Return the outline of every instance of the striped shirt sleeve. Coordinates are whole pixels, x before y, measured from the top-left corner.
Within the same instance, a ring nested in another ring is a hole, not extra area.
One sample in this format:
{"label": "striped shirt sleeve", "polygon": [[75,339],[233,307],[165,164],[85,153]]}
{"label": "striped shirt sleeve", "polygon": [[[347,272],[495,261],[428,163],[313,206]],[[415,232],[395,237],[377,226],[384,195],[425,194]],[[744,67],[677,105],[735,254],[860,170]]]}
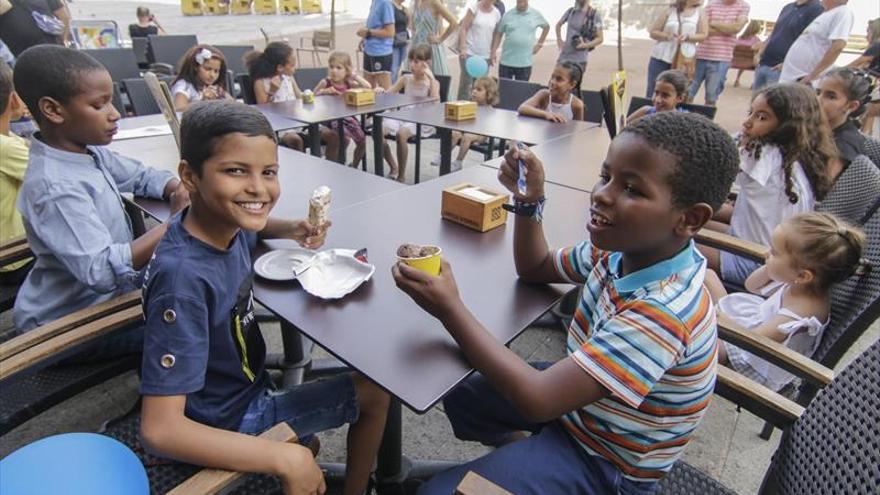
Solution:
{"label": "striped shirt sleeve", "polygon": [[584,284],[596,263],[598,262],[602,252],[591,245],[589,241],[584,241],[576,245],[557,250],[554,256],[555,265],[557,273],[565,280],[574,284]]}
{"label": "striped shirt sleeve", "polygon": [[595,330],[587,342],[570,354],[577,363],[614,395],[618,397],[633,408],[638,408],[660,378],[679,361],[688,345],[689,333],[681,320],[667,308],[655,302],[642,300],[631,304]]}

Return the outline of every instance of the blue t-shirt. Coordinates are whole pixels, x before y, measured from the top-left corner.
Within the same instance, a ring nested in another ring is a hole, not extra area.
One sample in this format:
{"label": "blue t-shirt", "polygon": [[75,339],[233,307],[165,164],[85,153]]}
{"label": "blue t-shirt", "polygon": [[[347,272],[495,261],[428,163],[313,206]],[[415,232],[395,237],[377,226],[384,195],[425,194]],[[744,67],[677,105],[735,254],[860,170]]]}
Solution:
{"label": "blue t-shirt", "polygon": [[824,10],[819,0],[812,0],[799,6],[795,1],[782,8],[770,37],[767,41],[765,48],[759,63],[766,66],[774,66],[782,63],[791,46],[800,35]]}
{"label": "blue t-shirt", "polygon": [[256,322],[253,307],[251,251],[256,242],[256,234],[240,231],[226,250],[219,250],[204,243],[189,234],[180,222],[185,212],[174,217],[146,270],[143,292],[145,322],[141,385],[140,394],[154,396],[187,395],[185,416],[202,424],[236,431],[251,400],[269,386],[265,365],[266,347]]}
{"label": "blue t-shirt", "polygon": [[[366,23],[367,28],[373,30],[381,30],[385,25],[394,24],[394,8],[391,0],[373,0],[370,9]],[[393,38],[389,38],[371,37],[366,39],[364,43],[364,54],[371,56],[380,56],[391,55],[393,48]]]}

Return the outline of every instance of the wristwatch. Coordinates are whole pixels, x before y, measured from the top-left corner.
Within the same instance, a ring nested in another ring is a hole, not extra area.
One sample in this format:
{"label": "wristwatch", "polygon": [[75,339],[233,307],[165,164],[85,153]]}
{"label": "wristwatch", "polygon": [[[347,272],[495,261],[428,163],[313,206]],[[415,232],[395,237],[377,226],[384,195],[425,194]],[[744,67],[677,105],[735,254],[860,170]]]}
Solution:
{"label": "wristwatch", "polygon": [[526,202],[518,200],[515,200],[513,205],[507,204],[501,205],[505,210],[517,215],[532,219],[540,223],[543,221],[543,212],[546,201],[546,197],[542,196],[534,202]]}

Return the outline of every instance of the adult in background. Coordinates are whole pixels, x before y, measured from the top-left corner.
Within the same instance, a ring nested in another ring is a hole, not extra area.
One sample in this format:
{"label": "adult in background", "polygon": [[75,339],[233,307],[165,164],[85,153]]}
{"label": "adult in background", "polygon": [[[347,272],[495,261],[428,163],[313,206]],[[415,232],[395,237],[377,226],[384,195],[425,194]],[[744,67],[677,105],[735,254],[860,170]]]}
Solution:
{"label": "adult in background", "polygon": [[693,100],[701,85],[705,84],[705,106],[715,106],[724,84],[727,72],[730,66],[737,39],[735,35],[747,25],[750,5],[742,0],[717,0],[708,5],[705,9],[709,29],[707,38],[698,45],[696,55],[696,68],[694,78],[689,90],[689,101]]}
{"label": "adult in background", "polygon": [[[696,49],[696,43],[704,40],[708,33],[708,24],[706,16],[701,7],[702,0],[678,0],[654,20],[649,32],[652,39],[656,41],[652,51],[647,73],[646,98],[653,99],[656,80],[660,73],[672,69],[678,55],[682,60],[689,60],[695,63]],[[689,79],[693,79],[693,63],[689,68],[676,65],[676,69],[681,70],[687,74]]]}
{"label": "adult in background", "polygon": [[[441,0],[415,0],[413,8],[413,47],[424,43],[432,48],[431,70],[434,75],[449,75],[443,44],[458,26],[458,21]],[[446,29],[442,31],[442,23],[444,19],[448,25]]]}
{"label": "adult in background", "polygon": [[[847,67],[864,70],[876,77],[880,77],[880,17],[868,22],[867,35],[868,46],[861,56],[849,64]],[[862,120],[862,132],[875,138],[880,138],[880,84],[874,90],[872,97],[872,102],[868,104]]]}
{"label": "adult in background", "polygon": [[158,22],[156,18],[147,7],[139,6],[136,10],[137,23],[131,24],[128,26],[130,38],[138,37],[145,38],[150,35],[167,34]]}
{"label": "adult in background", "polygon": [[[66,44],[69,38],[70,26],[70,13],[64,0],[0,0],[0,38],[15,57],[31,46],[42,44]],[[42,29],[36,20],[37,16],[45,20],[49,23],[42,23]]]}
{"label": "adult in background", "polygon": [[763,88],[779,81],[783,62],[792,45],[810,23],[824,11],[820,0],[797,0],[784,6],[779,15],[769,37],[765,43],[754,76],[752,92],[756,93]]}
{"label": "adult in background", "polygon": [[[541,13],[529,6],[528,0],[517,0],[515,9],[506,12],[497,26],[494,34],[491,49],[490,65],[494,65],[497,61],[497,50],[503,38],[504,42],[498,72],[499,78],[504,78],[525,81],[530,79],[533,63],[533,56],[540,50],[549,32],[549,25]],[[535,29],[542,28],[541,34],[536,43]]]}
{"label": "adult in background", "polygon": [[791,46],[784,59],[779,81],[783,83],[797,81],[807,84],[813,84],[825,70],[831,67],[845,47],[854,22],[854,14],[847,4],[847,0],[822,0],[822,4],[825,10],[811,22]]}
{"label": "adult in background", "polygon": [[391,84],[391,73],[393,61],[393,40],[395,31],[394,24],[394,8],[391,0],[372,0],[365,27],[359,28],[356,33],[361,39],[364,55],[363,69],[365,78],[372,87],[381,87],[387,90]]}
{"label": "adult in background", "polygon": [[[603,30],[604,28],[601,16],[596,9],[591,6],[588,0],[576,0],[575,5],[567,10],[556,24],[555,28],[557,39],[557,45],[560,51],[557,63],[572,62],[581,67],[581,75],[585,74],[588,58],[588,53],[604,42]],[[562,37],[562,27],[565,23],[566,27],[566,36]]]}
{"label": "adult in background", "polygon": [[490,59],[492,42],[495,29],[502,17],[501,13],[495,6],[494,0],[470,0],[466,7],[466,13],[459,25],[458,43],[460,67],[460,75],[457,99],[462,100],[470,99],[471,88],[473,80],[466,68],[466,62],[469,57],[474,56],[485,59],[488,65]]}
{"label": "adult in background", "polygon": [[409,27],[412,22],[412,13],[404,4],[404,0],[393,0],[394,14],[394,23],[395,33],[393,43],[391,79],[393,84],[397,80],[402,63],[406,59],[407,51],[410,41]]}

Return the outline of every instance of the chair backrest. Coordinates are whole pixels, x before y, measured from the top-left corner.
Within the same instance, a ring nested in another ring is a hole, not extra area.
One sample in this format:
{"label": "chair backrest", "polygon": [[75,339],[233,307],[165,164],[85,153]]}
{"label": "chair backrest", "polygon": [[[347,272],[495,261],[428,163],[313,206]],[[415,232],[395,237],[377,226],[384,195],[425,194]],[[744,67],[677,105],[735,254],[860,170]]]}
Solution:
{"label": "chair backrest", "polygon": [[298,68],[294,74],[294,78],[301,90],[309,89],[314,90],[315,88],[321,80],[327,77],[327,68]]}
{"label": "chair backrest", "polygon": [[199,43],[195,35],[151,35],[147,37],[149,41],[147,54],[150,63],[164,63],[169,64],[177,69],[178,65],[185,52]]}
{"label": "chair backrest", "polygon": [[602,124],[604,116],[604,109],[599,91],[591,90],[582,90],[581,93],[583,102],[585,107],[584,121]]}
{"label": "chair backrest", "polygon": [[120,114],[123,119],[128,115],[122,98],[120,83],[113,81],[113,87],[112,104]]}
{"label": "chair backrest", "polygon": [[147,68],[149,64],[147,53],[148,45],[149,43],[147,38],[143,37],[131,37],[132,45],[132,49],[134,52],[138,66],[142,68]]}
{"label": "chair backrest", "polygon": [[617,116],[614,110],[612,101],[611,100],[610,86],[604,87],[599,90],[600,98],[603,106],[604,112],[603,114],[608,133],[613,140],[617,133]]}
{"label": "chair backrest", "polygon": [[[139,116],[157,114],[161,113],[160,108],[143,78],[135,78],[131,79],[126,79],[122,81],[122,85],[123,89],[128,96],[134,115]],[[167,77],[159,77],[169,85],[174,78]]]}
{"label": "chair backrest", "polygon": [[524,81],[519,81],[503,78],[499,80],[499,94],[500,100],[497,108],[516,111],[522,103],[531,97],[542,88],[541,84]]}
{"label": "chair backrest", "polygon": [[654,104],[651,99],[646,98],[638,96],[633,96],[630,101],[629,107],[627,111],[627,115],[630,115],[637,110],[645,106],[650,106]]}
{"label": "chair backrest", "polygon": [[240,87],[242,100],[247,104],[256,104],[255,92],[254,92],[252,80],[249,74],[244,73],[236,75],[236,81]]}
{"label": "chair backrest", "polygon": [[216,48],[222,52],[226,60],[227,68],[235,74],[247,73],[248,71],[244,61],[244,56],[249,52],[254,50],[254,46],[250,45],[215,45]]}
{"label": "chair backrest", "polygon": [[829,192],[822,202],[817,204],[816,210],[832,214],[854,225],[859,225],[863,223],[867,216],[875,198],[880,197],[880,171],[865,155],[858,155],[837,179]]}
{"label": "chair backrest", "polygon": [[861,227],[866,233],[866,245],[862,255],[872,263],[873,269],[862,275],[855,275],[832,288],[831,322],[824,332],[819,346],[812,358],[827,367],[833,368],[852,345],[880,316],[880,212],[876,192],[874,196],[864,198],[865,203],[874,210],[865,213],[869,215]]}
{"label": "chair backrest", "polygon": [[880,168],[880,140],[872,137],[867,137],[864,146],[864,155],[868,157],[872,161],[874,165]]}
{"label": "chair backrest", "polygon": [[451,75],[436,75],[435,78],[438,82],[440,87],[439,90],[440,102],[447,102],[449,98],[449,92],[451,84]]}
{"label": "chair backrest", "polygon": [[701,114],[713,121],[718,109],[715,107],[695,104],[683,103],[679,105],[679,107],[690,112]]}
{"label": "chair backrest", "polygon": [[880,494],[880,471],[877,454],[880,443],[880,341],[877,341],[848,366],[811,402],[802,416],[783,436],[766,476],[761,492],[788,495],[811,493],[845,493]]}
{"label": "chair backrest", "polygon": [[133,50],[129,48],[108,48],[104,49],[87,49],[82,51],[88,54],[100,62],[109,72],[113,81],[119,81],[130,78],[137,78],[141,75],[136,56]]}

